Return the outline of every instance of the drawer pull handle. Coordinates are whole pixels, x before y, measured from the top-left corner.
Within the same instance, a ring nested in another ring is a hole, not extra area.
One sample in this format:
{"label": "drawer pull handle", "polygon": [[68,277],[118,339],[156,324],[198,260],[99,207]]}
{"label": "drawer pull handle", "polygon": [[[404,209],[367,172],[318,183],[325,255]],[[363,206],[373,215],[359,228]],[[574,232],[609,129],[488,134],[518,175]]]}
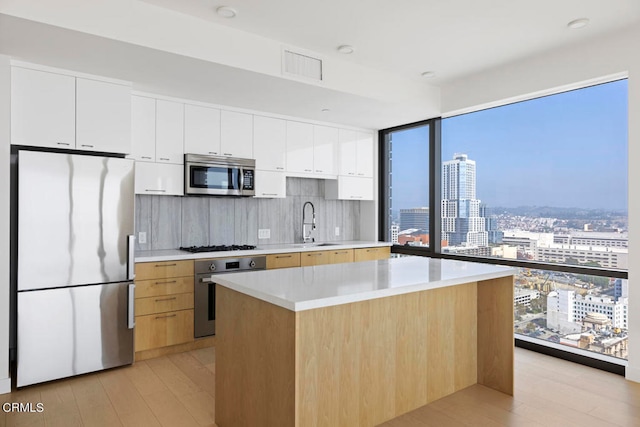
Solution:
{"label": "drawer pull handle", "polygon": [[166,284],[178,283],[177,282],[177,280],[172,280],[172,281],[156,282],[155,281],[155,285]]}
{"label": "drawer pull handle", "polygon": [[310,254],[306,254],[306,256],[321,256],[324,254],[320,253],[308,253]]}
{"label": "drawer pull handle", "polygon": [[155,302],[168,301],[172,300],[176,300],[178,298],[176,297],[171,297],[169,298],[165,298],[155,299]]}
{"label": "drawer pull handle", "polygon": [[153,159],[151,157],[147,156],[141,156],[142,159],[150,159],[148,160]]}
{"label": "drawer pull handle", "polygon": [[334,254],[346,254],[349,252],[347,251],[338,251],[334,252]]}
{"label": "drawer pull handle", "polygon": [[228,156],[233,156],[233,154],[231,153],[223,153],[223,155]]}
{"label": "drawer pull handle", "polygon": [[275,193],[262,193],[262,195],[267,196],[276,196],[279,194]]}
{"label": "drawer pull handle", "polygon": [[95,147],[93,145],[85,144],[81,144],[81,147],[87,147],[91,148]]}
{"label": "drawer pull handle", "polygon": [[277,259],[286,258],[290,258],[293,256],[291,255],[280,255],[282,256],[278,256],[274,257]]}
{"label": "drawer pull handle", "polygon": [[70,143],[56,142],[56,144],[66,146],[70,146]]}
{"label": "drawer pull handle", "polygon": [[167,158],[160,157],[159,160],[165,161],[169,161],[171,159]]}
{"label": "drawer pull handle", "polygon": [[210,154],[216,155],[219,153],[215,152],[207,152]]}
{"label": "drawer pull handle", "polygon": [[145,189],[146,192],[161,192],[163,193],[167,191],[164,189]]}
{"label": "drawer pull handle", "polygon": [[176,317],[176,314],[169,314],[171,315],[160,316],[156,316],[155,319],[159,319],[168,318]]}
{"label": "drawer pull handle", "polygon": [[175,263],[171,264],[158,264],[154,266],[156,267],[166,267],[177,266],[177,264]]}

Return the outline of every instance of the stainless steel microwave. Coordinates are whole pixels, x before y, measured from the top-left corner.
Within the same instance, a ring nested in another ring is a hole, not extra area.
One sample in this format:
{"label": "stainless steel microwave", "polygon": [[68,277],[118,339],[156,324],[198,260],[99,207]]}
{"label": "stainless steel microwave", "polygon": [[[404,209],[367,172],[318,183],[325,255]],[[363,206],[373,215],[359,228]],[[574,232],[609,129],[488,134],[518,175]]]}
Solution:
{"label": "stainless steel microwave", "polygon": [[185,154],[185,194],[190,195],[245,196],[255,196],[255,160],[237,158],[191,154]]}

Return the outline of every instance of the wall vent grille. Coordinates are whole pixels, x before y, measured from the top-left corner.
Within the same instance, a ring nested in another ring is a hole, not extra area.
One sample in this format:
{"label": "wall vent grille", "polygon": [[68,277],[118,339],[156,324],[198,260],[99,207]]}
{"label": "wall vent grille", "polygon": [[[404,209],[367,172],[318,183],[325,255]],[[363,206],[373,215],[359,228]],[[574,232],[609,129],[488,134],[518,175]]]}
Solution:
{"label": "wall vent grille", "polygon": [[284,49],[283,52],[283,59],[282,63],[283,69],[283,74],[310,79],[317,81],[322,81],[323,77],[322,72],[322,60],[311,56]]}

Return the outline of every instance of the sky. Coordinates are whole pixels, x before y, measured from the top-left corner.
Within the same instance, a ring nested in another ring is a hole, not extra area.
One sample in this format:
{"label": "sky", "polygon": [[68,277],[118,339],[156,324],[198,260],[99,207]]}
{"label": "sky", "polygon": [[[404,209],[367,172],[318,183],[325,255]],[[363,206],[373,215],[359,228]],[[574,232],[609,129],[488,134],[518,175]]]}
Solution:
{"label": "sky", "polygon": [[[476,162],[477,178],[477,196],[482,202],[494,207],[541,206],[620,210],[627,210],[627,79],[449,118],[442,120],[442,161],[453,159],[454,153],[463,153]],[[428,147],[428,126],[393,133],[393,208],[428,206]]]}

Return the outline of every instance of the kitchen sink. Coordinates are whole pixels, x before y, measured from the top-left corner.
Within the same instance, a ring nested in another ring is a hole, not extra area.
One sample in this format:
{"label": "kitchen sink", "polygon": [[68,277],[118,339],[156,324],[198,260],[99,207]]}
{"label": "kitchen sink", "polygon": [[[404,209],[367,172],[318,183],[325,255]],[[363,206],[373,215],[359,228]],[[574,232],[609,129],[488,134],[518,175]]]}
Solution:
{"label": "kitchen sink", "polygon": [[297,248],[317,247],[331,246],[340,245],[340,243],[305,243],[303,244],[297,244],[293,246]]}

